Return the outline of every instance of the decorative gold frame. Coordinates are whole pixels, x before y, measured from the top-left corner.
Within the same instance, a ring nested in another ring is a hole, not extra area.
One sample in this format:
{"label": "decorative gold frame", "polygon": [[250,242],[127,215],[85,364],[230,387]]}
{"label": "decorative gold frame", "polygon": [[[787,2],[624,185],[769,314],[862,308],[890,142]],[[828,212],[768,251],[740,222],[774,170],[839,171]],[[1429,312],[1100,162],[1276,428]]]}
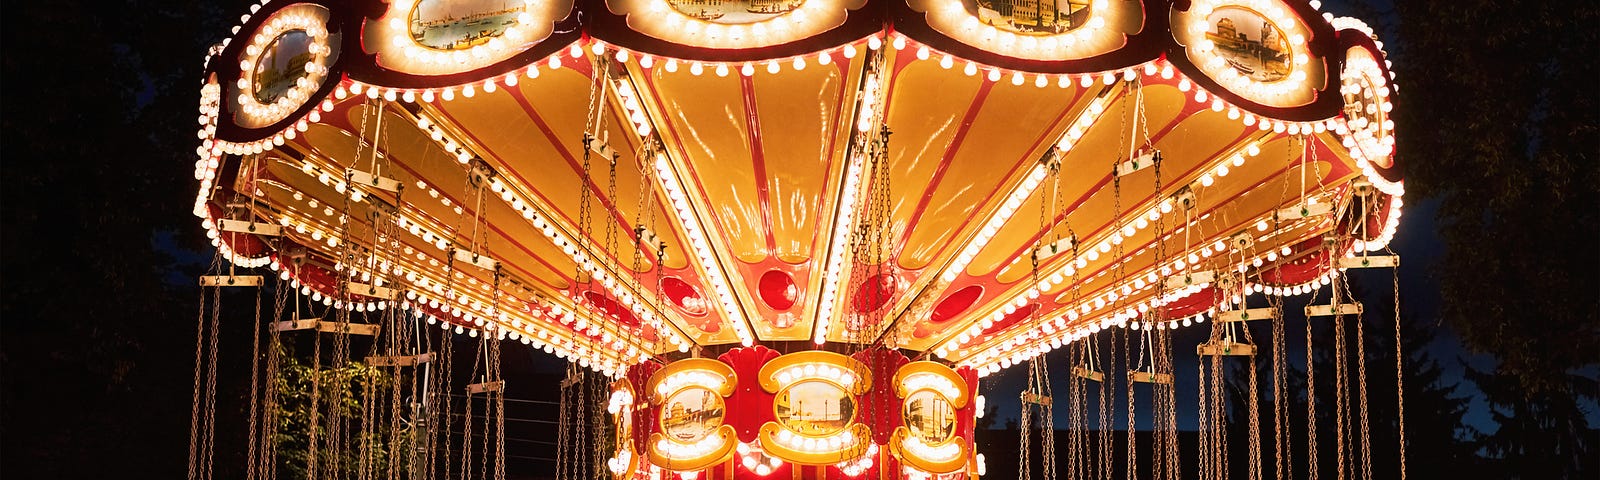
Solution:
{"label": "decorative gold frame", "polygon": [[[906,364],[896,371],[894,378],[896,396],[903,401],[915,393],[927,391],[946,401],[957,409],[965,407],[971,396],[968,391],[968,384],[951,368],[943,364],[930,361],[919,361]],[[937,474],[950,473],[961,470],[968,462],[969,451],[966,446],[966,439],[956,432],[942,442],[928,447],[940,447],[954,444],[958,450],[957,454],[949,459],[932,459],[920,457],[911,449],[905,448],[908,442],[922,442],[912,436],[910,430],[903,425],[896,428],[889,441],[889,451],[904,464],[926,472]],[[950,382],[961,395],[951,398],[938,390],[927,386],[912,388],[905,384],[908,379],[917,375],[933,375]],[[904,411],[903,406],[900,412],[904,424]]]}
{"label": "decorative gold frame", "polygon": [[[690,358],[671,363],[652,374],[646,383],[650,405],[659,405],[679,392],[693,388],[705,388],[723,397],[729,397],[734,391],[738,382],[737,376],[730,366],[717,360],[704,358]],[[725,423],[708,435],[707,440],[716,437],[720,443],[705,454],[688,458],[673,457],[656,447],[663,440],[674,443],[688,445],[658,433],[651,434],[645,449],[652,464],[670,470],[679,472],[698,471],[730,459],[738,442],[735,429]],[[670,379],[686,372],[706,372],[722,381],[717,385],[687,384],[661,391],[661,386]],[[658,412],[656,421],[660,425],[662,412]],[[724,399],[724,415],[726,415],[726,403]]]}

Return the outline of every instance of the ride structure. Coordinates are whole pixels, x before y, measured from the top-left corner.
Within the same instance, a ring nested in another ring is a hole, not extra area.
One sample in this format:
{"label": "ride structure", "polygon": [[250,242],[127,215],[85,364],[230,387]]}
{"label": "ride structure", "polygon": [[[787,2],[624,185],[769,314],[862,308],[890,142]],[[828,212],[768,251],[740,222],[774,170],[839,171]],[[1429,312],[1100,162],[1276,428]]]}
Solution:
{"label": "ride structure", "polygon": [[[311,413],[306,471],[313,478],[504,477],[504,391],[499,342],[516,342],[571,362],[562,390],[558,478],[958,478],[984,474],[973,431],[984,406],[980,378],[1028,362],[1022,426],[1024,476],[1033,434],[1042,441],[1041,475],[1103,478],[1110,473],[1113,396],[1122,395],[1132,425],[1136,393],[1148,389],[1155,407],[1152,476],[1180,479],[1170,331],[1203,327],[1200,465],[1204,478],[1227,475],[1222,383],[1227,357],[1256,355],[1250,329],[1266,327],[1281,346],[1283,299],[1332,287],[1331,303],[1307,306],[1307,316],[1362,319],[1340,275],[1347,268],[1397,267],[1386,246],[1399,222],[1404,189],[1389,116],[1398,95],[1381,44],[1363,23],[1319,12],[1316,0],[1101,0],[992,9],[957,0],[842,0],[764,1],[570,0],[549,2],[272,0],[254,6],[208,55],[201,93],[195,213],[218,249],[199,326],[191,477],[209,476],[215,427],[217,290],[266,287],[265,270],[276,279],[273,319],[257,323],[250,414],[251,476],[275,479],[279,403],[266,384],[281,375],[281,335],[314,336]],[[1337,405],[1338,428],[1360,433],[1339,436],[1340,471],[1367,457],[1364,363],[1359,373],[1335,371],[1342,394],[1360,385],[1361,399]],[[1051,381],[1066,378],[1070,459],[1056,469]],[[1042,355],[1065,346],[1074,364],[1051,375]],[[1283,354],[1272,347],[1273,395],[1283,395]],[[1047,30],[1013,28],[1048,16],[1073,18]],[[1266,474],[1252,422],[1252,478]],[[465,360],[474,373],[462,384],[448,364]],[[349,373],[353,362],[388,374]]]}

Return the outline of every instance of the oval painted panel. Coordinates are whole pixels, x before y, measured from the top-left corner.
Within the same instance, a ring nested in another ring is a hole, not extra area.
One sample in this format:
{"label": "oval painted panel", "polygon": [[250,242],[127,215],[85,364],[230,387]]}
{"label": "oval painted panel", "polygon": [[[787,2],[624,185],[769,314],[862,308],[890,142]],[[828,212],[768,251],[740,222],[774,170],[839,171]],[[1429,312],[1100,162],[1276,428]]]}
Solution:
{"label": "oval painted panel", "polygon": [[767,305],[775,310],[783,311],[792,308],[798,300],[799,292],[794,280],[788,273],[778,270],[770,270],[762,275],[759,281],[758,290],[761,298]]}
{"label": "oval painted panel", "polygon": [[722,24],[744,24],[764,21],[800,8],[807,0],[665,0],[667,4],[674,10],[687,16],[706,22]]}
{"label": "oval painted panel", "polygon": [[920,390],[911,394],[905,401],[902,413],[902,419],[912,435],[929,445],[937,445],[947,442],[953,436],[955,425],[955,409],[945,397],[931,390]]}
{"label": "oval painted panel", "polygon": [[832,382],[812,379],[800,381],[780,391],[774,401],[774,414],[779,423],[793,432],[811,436],[826,436],[842,431],[852,423],[855,412],[854,398],[847,393],[842,387]]}
{"label": "oval painted panel", "polygon": [[704,439],[724,423],[725,409],[723,398],[709,389],[697,387],[691,387],[679,391],[670,396],[660,409],[660,421],[662,430],[668,438],[681,443],[693,443]]}
{"label": "oval painted panel", "polygon": [[1215,53],[1224,60],[1241,76],[1259,82],[1277,82],[1289,77],[1294,68],[1294,60],[1288,39],[1284,32],[1261,14],[1246,8],[1229,6],[1216,9],[1205,19],[1209,29],[1205,32],[1205,39],[1213,45]]}
{"label": "oval painted panel", "polygon": [[311,52],[312,38],[305,30],[296,29],[282,33],[265,48],[256,64],[251,83],[253,96],[260,104],[272,104],[296,86],[301,80],[309,75],[307,65],[315,55]]}
{"label": "oval painted panel", "polygon": [[685,313],[694,316],[705,316],[709,311],[707,301],[695,287],[677,277],[664,277],[661,284],[662,292],[672,303]]}
{"label": "oval painted panel", "polygon": [[525,20],[525,3],[521,0],[420,0],[410,12],[407,32],[413,41],[420,45],[437,50],[464,50],[487,43],[494,38],[501,36],[510,28]]}
{"label": "oval painted panel", "polygon": [[880,274],[869,278],[856,288],[856,292],[852,299],[852,308],[859,313],[866,313],[878,310],[888,304],[895,294],[898,288],[898,283],[895,277],[890,274]]}
{"label": "oval painted panel", "polygon": [[955,318],[960,314],[964,312],[980,299],[984,290],[980,285],[969,285],[949,295],[933,308],[930,314],[929,321],[933,323],[941,323],[949,321]]}
{"label": "oval painted panel", "polygon": [[1069,32],[1087,24],[1091,13],[1091,2],[1086,0],[1067,0],[1055,1],[1033,0],[966,0],[961,2],[968,14],[978,19],[979,23],[1003,30],[1026,35],[1052,35]]}

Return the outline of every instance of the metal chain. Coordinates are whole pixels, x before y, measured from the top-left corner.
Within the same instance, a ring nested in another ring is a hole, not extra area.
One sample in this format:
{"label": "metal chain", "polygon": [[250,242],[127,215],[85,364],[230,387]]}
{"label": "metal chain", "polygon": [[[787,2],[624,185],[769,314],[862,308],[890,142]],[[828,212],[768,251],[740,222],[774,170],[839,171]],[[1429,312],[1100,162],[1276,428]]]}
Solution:
{"label": "metal chain", "polygon": [[[1400,479],[1407,480],[1406,453],[1407,447],[1404,390],[1404,369],[1403,364],[1405,356],[1403,348],[1400,309],[1400,295],[1398,269],[1392,267],[1393,279],[1395,330],[1395,345],[1398,431]],[[1386,249],[1386,253],[1394,253]]]}
{"label": "metal chain", "polygon": [[[1306,323],[1306,373],[1307,433],[1307,473],[1309,479],[1316,480],[1320,472],[1319,463],[1316,406],[1316,384],[1314,364],[1313,335],[1312,322],[1308,319]],[[1314,293],[1309,302],[1313,304],[1317,295]]]}

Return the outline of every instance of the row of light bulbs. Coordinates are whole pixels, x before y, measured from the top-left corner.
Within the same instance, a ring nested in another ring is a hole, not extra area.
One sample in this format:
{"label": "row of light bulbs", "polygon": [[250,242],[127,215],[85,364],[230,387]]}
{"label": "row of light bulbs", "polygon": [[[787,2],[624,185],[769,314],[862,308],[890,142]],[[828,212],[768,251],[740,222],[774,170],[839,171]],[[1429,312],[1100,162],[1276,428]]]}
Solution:
{"label": "row of light bulbs", "polygon": [[851,370],[827,364],[806,363],[789,367],[778,372],[775,377],[780,388],[794,382],[810,378],[823,378],[837,383],[848,390],[858,381],[856,374]]}
{"label": "row of light bulbs", "polygon": [[[821,291],[812,340],[817,346],[826,343],[845,278],[846,262],[850,260],[846,254],[856,220],[857,202],[864,187],[861,181],[867,157],[873,153],[868,150],[874,145],[872,127],[881,123],[883,116],[883,96],[880,91],[884,86],[884,75],[882,67],[871,70],[863,80],[863,90],[858,102],[855,118],[858,137],[846,164],[837,213],[834,219]],[[852,47],[847,52],[855,52]]]}
{"label": "row of light bulbs", "polygon": [[[658,335],[664,336],[681,351],[687,351],[689,342],[673,329],[666,327],[659,316],[649,309],[628,290],[626,280],[614,276],[598,261],[591,260],[581,247],[538,212],[532,203],[523,199],[517,189],[497,177],[489,180],[490,190],[559,248],[581,268],[587,272],[626,307],[630,308],[643,321],[654,328]],[[460,163],[465,164],[473,157],[469,149],[465,146],[448,137],[440,126],[420,116],[417,122],[418,127],[429,134],[430,138],[448,152],[453,152]],[[450,200],[421,180],[417,181],[419,188],[423,188],[447,206],[451,206]],[[452,206],[460,214],[461,206]],[[368,86],[366,91],[371,92],[376,90]]]}
{"label": "row of light bulbs", "polygon": [[659,153],[655,159],[654,168],[674,213],[677,217],[697,258],[702,266],[706,282],[721,308],[724,317],[744,347],[753,345],[754,338],[747,324],[742,309],[731,292],[730,283],[723,273],[718,259],[705,233],[705,229],[692,209],[687,193],[681,184],[667,156]]}
{"label": "row of light bulbs", "polygon": [[[1007,339],[966,361],[979,364],[980,374],[986,374],[1031,356],[1048,351],[1037,345],[1024,352],[1014,352],[1002,361],[1005,365],[997,367],[992,360],[1004,351],[1042,338],[1047,340],[1049,347],[1053,349],[1114,325],[1126,325],[1128,321],[1141,317],[1143,313],[1201,291],[1210,284],[1202,283],[1188,286],[1146,302],[1141,301],[1132,306],[1109,313],[1097,323],[1090,322],[1089,326],[1068,330],[1068,322],[1077,322],[1079,318],[1110,305],[1118,300],[1156,287],[1162,277],[1185,271],[1197,264],[1196,260],[1225,252],[1229,246],[1223,241],[1218,239],[1215,243],[1201,247],[1201,254],[1178,255],[1166,265],[1153,268],[1142,278],[1136,277],[1120,286],[1109,287],[1106,293],[1083,300],[1077,305],[1065,309],[1065,314],[1043,323],[1040,328]],[[1260,267],[1269,261],[1275,261],[1280,253],[1286,257],[1293,251],[1285,245],[1281,250],[1271,251],[1241,262],[1237,267],[1242,274],[1251,266]],[[942,346],[935,351],[945,356],[964,343]],[[1254,224],[1255,230],[1266,234],[1270,227],[1264,218]],[[1067,332],[1064,341],[1057,331]],[[1186,257],[1194,260],[1185,262]]]}
{"label": "row of light bulbs", "polygon": [[908,376],[903,380],[903,390],[910,392],[921,390],[930,390],[936,393],[948,401],[961,398],[962,392],[954,383],[944,376],[930,373],[921,373]]}
{"label": "row of light bulbs", "polygon": [[[994,323],[1012,314],[1079,271],[1088,268],[1091,262],[1098,261],[1103,253],[1109,253],[1126,238],[1131,238],[1137,231],[1145,229],[1165,215],[1174,214],[1176,201],[1169,196],[1135,216],[1134,220],[1111,232],[1108,237],[1093,245],[1082,250],[1078,257],[1064,264],[1059,270],[1045,277],[1010,302],[956,336],[953,343],[947,343],[935,350],[941,356],[948,356],[953,350],[981,337],[983,331],[992,327]],[[1231,165],[1235,168],[1244,165],[1246,156],[1254,157],[1260,154],[1259,142],[1251,142],[1211,168],[1196,181],[1200,187],[1209,187],[1213,181],[1211,175],[1227,176]],[[980,242],[967,246],[971,250],[982,248],[988,237],[999,229],[992,224],[979,233]],[[1018,187],[1012,198],[1025,198],[1033,192],[1027,182]],[[1156,282],[1154,270],[1148,280],[1135,279],[1132,283],[1139,285]],[[972,258],[965,251],[957,260],[957,265],[965,266],[962,260]],[[1005,208],[1014,204],[1006,204],[998,214],[1008,218],[1010,213]],[[1183,260],[1179,258],[1177,270],[1183,270]],[[945,278],[953,280],[951,272],[947,269]],[[1093,112],[1095,103],[1091,105],[1089,113]],[[1211,256],[1208,249],[1204,255]],[[1013,203],[1020,206],[1021,201]],[[1124,258],[1117,261],[1128,261]]]}

